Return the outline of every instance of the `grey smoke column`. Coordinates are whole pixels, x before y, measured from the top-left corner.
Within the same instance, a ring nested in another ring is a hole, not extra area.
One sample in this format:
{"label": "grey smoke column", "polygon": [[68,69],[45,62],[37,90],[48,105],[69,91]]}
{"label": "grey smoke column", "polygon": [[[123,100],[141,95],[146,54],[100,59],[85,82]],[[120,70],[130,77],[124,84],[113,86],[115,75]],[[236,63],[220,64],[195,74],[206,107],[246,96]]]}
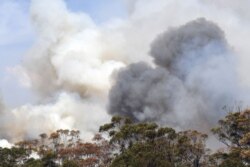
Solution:
{"label": "grey smoke column", "polygon": [[239,89],[236,83],[236,75],[233,61],[233,57],[222,30],[215,24],[204,19],[198,19],[178,28],[173,28],[158,36],[152,43],[150,54],[154,59],[155,67],[152,67],[142,62],[130,65],[120,71],[115,78],[115,83],[110,91],[109,98],[109,113],[113,115],[121,115],[128,116],[138,121],[155,121],[161,124],[166,124],[183,128],[188,128],[192,127],[196,128],[205,129],[223,115],[222,107],[225,105],[231,105],[234,100],[238,98]]}
{"label": "grey smoke column", "polygon": [[[178,79],[170,75],[166,69],[159,67],[155,69],[151,67],[144,63],[140,63],[136,64],[132,64],[118,74],[116,85],[112,89],[110,93],[110,112],[114,114],[119,114],[131,117],[135,119],[143,119],[151,120],[160,119],[162,115],[165,111],[169,111],[173,110],[172,103],[174,103],[173,99],[177,98],[178,93],[183,90],[181,83]],[[175,93],[172,89],[176,89]],[[154,112],[152,113],[152,109]]]}
{"label": "grey smoke column", "polygon": [[164,33],[158,36],[158,37],[152,44],[150,55],[154,58],[154,62],[158,65],[166,68],[172,73],[180,77],[184,75],[189,73],[193,66],[200,65],[194,63],[203,63],[199,61],[206,59],[208,59],[213,56],[218,56],[223,53],[227,52],[228,46],[225,39],[223,31],[219,27],[213,23],[202,18],[191,22],[185,25],[175,29],[171,29]]}

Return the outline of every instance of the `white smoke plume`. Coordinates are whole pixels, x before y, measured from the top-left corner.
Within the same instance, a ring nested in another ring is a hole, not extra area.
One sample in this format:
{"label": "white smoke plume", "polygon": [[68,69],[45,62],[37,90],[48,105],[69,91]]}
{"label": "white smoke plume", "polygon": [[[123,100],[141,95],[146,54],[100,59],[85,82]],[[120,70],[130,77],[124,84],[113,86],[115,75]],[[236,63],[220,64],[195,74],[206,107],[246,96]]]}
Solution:
{"label": "white smoke plume", "polygon": [[105,51],[102,45],[100,32],[88,16],[84,14],[74,14],[68,11],[64,2],[60,0],[46,1],[33,0],[31,3],[31,17],[36,28],[37,32],[37,40],[24,59],[24,64],[14,68],[15,73],[19,73],[26,77],[21,79],[25,85],[36,92],[39,97],[39,104],[35,105],[27,104],[12,110],[6,109],[1,115],[1,131],[0,138],[19,140],[23,138],[37,137],[40,132],[50,132],[61,128],[76,129],[82,130],[85,138],[91,138],[93,133],[98,130],[99,125],[107,122],[109,117],[105,110],[105,97],[109,88],[109,77],[113,70],[124,65],[122,63],[105,57]]}
{"label": "white smoke plume", "polygon": [[[5,118],[6,119],[7,118],[3,115],[5,115],[6,109],[5,105],[1,97],[0,98],[0,116],[1,114],[0,120],[1,124],[0,125],[0,132],[5,132],[7,129],[4,128],[4,126],[6,122]],[[3,138],[2,134],[0,137],[0,147],[5,148],[11,148],[12,146],[12,145],[11,142],[10,144],[8,140],[4,139]]]}
{"label": "white smoke plume", "polygon": [[[17,74],[19,70],[22,82],[32,90],[38,98],[38,104],[26,104],[14,109],[5,108],[1,113],[0,138],[19,140],[23,138],[33,137],[42,132],[49,132],[62,128],[77,129],[81,130],[83,136],[89,136],[97,130],[99,125],[109,120],[110,116],[106,110],[108,96],[111,86],[111,75],[121,68],[125,67],[117,76],[117,81],[111,91],[110,96],[120,97],[119,91],[113,91],[120,83],[124,88],[133,91],[128,99],[136,99],[131,106],[137,114],[127,113],[127,109],[121,113],[125,115],[130,115],[138,120],[155,120],[165,124],[171,124],[177,127],[188,127],[199,126],[201,122],[193,122],[197,117],[205,123],[204,127],[209,126],[224,114],[218,110],[223,106],[236,100],[249,102],[247,93],[241,95],[242,91],[246,92],[250,86],[250,77],[248,77],[250,51],[246,37],[250,35],[250,19],[249,0],[244,0],[236,3],[232,0],[189,0],[185,1],[179,0],[120,0],[127,3],[128,11],[128,17],[123,19],[111,19],[98,26],[86,13],[75,13],[69,10],[63,0],[32,0],[30,5],[31,17],[36,33],[36,41],[25,56],[22,64],[14,69]],[[186,24],[186,23],[201,17],[209,21],[196,21]],[[161,46],[168,46],[173,45],[178,47],[170,49],[165,49]],[[109,111],[115,115],[121,108],[116,111]],[[170,44],[165,44],[172,40],[167,38],[175,38]],[[201,35],[201,39],[192,38]],[[165,111],[172,111],[165,115]],[[185,43],[184,39],[188,40],[188,44]],[[170,28],[169,32],[163,32]],[[169,66],[169,60],[173,61]],[[208,111],[212,109],[219,111]],[[151,113],[156,110],[156,114]]]}
{"label": "white smoke plume", "polygon": [[3,139],[1,140],[0,141],[0,147],[3,148],[11,148],[12,146],[12,144],[7,141],[8,140]]}
{"label": "white smoke plume", "polygon": [[[105,123],[109,118],[107,114],[103,111],[104,105],[102,107],[102,101],[98,102],[98,100],[89,99],[83,100],[76,94],[63,93],[58,96],[56,101],[47,104],[35,105],[25,105],[11,111],[11,114],[6,112],[6,113],[2,115],[5,120],[4,122],[1,122],[1,138],[11,139],[14,138],[14,142],[26,138],[31,138],[36,137],[42,132],[53,132],[59,129],[84,129],[83,135],[85,139],[91,139],[93,134],[98,128],[100,123]],[[100,105],[95,105],[91,102],[94,101],[99,104]]]}
{"label": "white smoke plume", "polygon": [[[32,19],[37,29],[39,37],[37,42],[30,52],[25,62],[25,67],[34,88],[39,93],[44,96],[50,95],[59,90],[66,90],[80,93],[82,95],[107,91],[109,87],[109,77],[114,69],[121,67],[123,63],[105,57],[106,51],[103,44],[102,35],[98,29],[88,16],[84,14],[75,14],[68,11],[63,1],[59,0],[49,1],[48,0],[42,1],[33,0],[31,8],[31,13]],[[44,12],[45,7],[48,12]]]}

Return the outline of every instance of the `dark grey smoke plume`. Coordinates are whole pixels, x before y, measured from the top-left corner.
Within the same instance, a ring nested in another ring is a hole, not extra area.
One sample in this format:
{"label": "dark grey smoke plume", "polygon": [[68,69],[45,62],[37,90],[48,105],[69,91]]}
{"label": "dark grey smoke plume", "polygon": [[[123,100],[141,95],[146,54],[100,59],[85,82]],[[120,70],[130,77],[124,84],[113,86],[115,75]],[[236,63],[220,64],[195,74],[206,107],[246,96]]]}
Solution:
{"label": "dark grey smoke plume", "polygon": [[160,66],[164,67],[172,73],[180,77],[187,75],[193,67],[201,63],[205,59],[204,58],[208,59],[213,56],[218,56],[227,52],[228,48],[224,35],[222,31],[218,26],[211,22],[209,22],[204,19],[199,19],[189,23],[177,29],[171,29],[164,33],[159,36],[152,44],[151,51],[151,55],[154,59],[155,63]]}
{"label": "dark grey smoke plume", "polygon": [[110,92],[109,97],[109,112],[113,115],[119,114],[120,115],[128,116],[138,121],[155,121],[161,124],[166,124],[181,128],[194,128],[202,130],[206,129],[220,117],[224,114],[222,109],[224,105],[232,105],[234,101],[239,99],[240,90],[236,83],[237,76],[234,67],[233,54],[225,39],[224,34],[217,25],[204,19],[198,19],[178,28],[173,28],[158,36],[156,40],[152,43],[150,54],[154,58],[155,68],[143,63],[132,64],[118,72],[115,79],[115,83]]}

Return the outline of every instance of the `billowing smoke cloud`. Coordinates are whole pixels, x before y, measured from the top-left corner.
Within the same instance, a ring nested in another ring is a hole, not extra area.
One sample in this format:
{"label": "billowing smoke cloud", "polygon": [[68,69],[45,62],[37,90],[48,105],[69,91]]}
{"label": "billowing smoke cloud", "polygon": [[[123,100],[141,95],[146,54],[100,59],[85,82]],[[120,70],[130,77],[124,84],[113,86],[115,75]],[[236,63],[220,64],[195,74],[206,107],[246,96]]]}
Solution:
{"label": "billowing smoke cloud", "polygon": [[[30,52],[25,62],[25,70],[30,77],[31,84],[35,90],[43,96],[47,96],[52,94],[59,90],[65,90],[79,93],[84,96],[87,94],[96,93],[106,91],[109,87],[109,77],[113,70],[123,66],[123,63],[105,57],[106,51],[102,42],[102,36],[99,30],[88,16],[84,14],[74,14],[67,10],[65,3],[61,0],[55,0],[52,2],[48,0],[43,1],[33,0],[31,10],[32,19],[39,33],[39,37],[37,42]],[[48,12],[44,13],[45,6]]]}
{"label": "billowing smoke cloud", "polygon": [[21,81],[38,95],[38,104],[34,105],[28,104],[12,109],[4,109],[0,108],[1,119],[0,126],[0,138],[9,139],[16,141],[25,138],[31,138],[35,137],[42,132],[50,132],[59,129],[80,129],[85,139],[90,139],[93,133],[97,131],[99,126],[109,120],[109,116],[105,110],[106,101],[105,97],[109,88],[109,77],[114,70],[125,65],[122,62],[116,61],[110,57],[105,55],[107,51],[102,43],[102,37],[100,31],[86,14],[76,14],[69,12],[63,0],[44,0],[46,1],[34,0],[31,3],[31,18],[37,32],[37,39],[34,45],[28,52],[24,59],[24,63],[20,66],[15,67],[11,69],[16,74],[20,73]]}
{"label": "billowing smoke cloud", "polygon": [[215,24],[204,19],[200,19],[190,22],[178,28],[172,28],[157,37],[152,44],[150,53],[154,60],[156,67],[152,67],[144,63],[137,63],[129,66],[120,71],[117,75],[114,87],[110,90],[110,98],[109,113],[128,116],[138,121],[155,121],[162,124],[168,124],[176,127],[185,128],[197,128],[203,130],[208,127],[224,114],[222,109],[224,105],[232,105],[234,101],[239,100],[239,96],[242,92],[237,84],[237,76],[233,57],[233,53],[228,45],[221,29]]}
{"label": "billowing smoke cloud", "polygon": [[[184,1],[180,0],[124,0],[128,6],[128,17],[121,19],[111,19],[104,23],[96,24],[86,13],[75,13],[70,11],[63,0],[32,0],[30,5],[31,13],[31,19],[36,31],[36,39],[32,47],[25,56],[22,64],[10,70],[21,77],[21,81],[25,86],[34,91],[34,96],[38,103],[28,104],[12,109],[5,106],[0,116],[0,138],[12,139],[17,140],[22,138],[33,137],[42,132],[49,132],[60,128],[79,129],[84,136],[89,136],[97,130],[99,125],[109,121],[110,116],[106,110],[108,95],[110,90],[110,100],[109,113],[126,115],[138,120],[153,120],[163,124],[173,125],[182,128],[197,128],[204,129],[224,114],[221,108],[225,105],[230,105],[236,100],[242,100],[249,103],[247,91],[243,86],[250,87],[249,70],[249,51],[248,41],[242,42],[250,33],[248,0],[244,0],[236,3],[232,0],[203,1],[195,0]],[[111,75],[121,68],[123,68],[116,77],[114,85],[111,90]],[[214,22],[203,20],[190,21],[199,17],[203,17]],[[169,27],[179,27],[171,28],[165,32]],[[221,29],[216,24],[220,25]]]}
{"label": "billowing smoke cloud", "polygon": [[[55,131],[59,129],[80,129],[84,131],[84,139],[91,139],[93,134],[99,127],[100,123],[104,124],[108,119],[109,117],[103,109],[105,106],[102,101],[98,101],[98,99],[89,98],[89,99],[82,100],[80,96],[76,94],[62,93],[54,100],[49,103],[45,104],[35,105],[24,105],[11,111],[6,109],[6,111],[2,114],[0,119],[1,121],[0,125],[1,135],[0,137],[4,139],[13,139],[13,141],[17,141],[26,138],[30,138],[37,137],[40,133],[45,132],[51,132]],[[93,102],[94,102],[99,105],[94,105]]]}

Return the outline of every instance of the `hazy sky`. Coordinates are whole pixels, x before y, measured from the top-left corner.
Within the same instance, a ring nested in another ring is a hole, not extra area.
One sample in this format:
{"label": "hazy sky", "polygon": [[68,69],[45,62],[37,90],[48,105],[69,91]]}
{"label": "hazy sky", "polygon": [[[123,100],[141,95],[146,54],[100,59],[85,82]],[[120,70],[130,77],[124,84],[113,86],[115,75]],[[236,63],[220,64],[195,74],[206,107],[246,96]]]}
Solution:
{"label": "hazy sky", "polygon": [[[22,62],[22,58],[30,47],[32,46],[35,36],[34,30],[30,22],[29,10],[30,0],[1,0],[0,3],[0,96],[3,96],[6,103],[11,106],[17,106],[27,102],[32,102],[33,97],[31,92],[20,85],[17,80],[15,76],[11,71],[11,67],[14,67]],[[122,1],[116,0],[65,0],[69,9],[74,12],[82,12],[86,13],[94,20],[96,24],[101,24],[107,20],[114,17],[126,17],[126,12],[122,3]]]}

